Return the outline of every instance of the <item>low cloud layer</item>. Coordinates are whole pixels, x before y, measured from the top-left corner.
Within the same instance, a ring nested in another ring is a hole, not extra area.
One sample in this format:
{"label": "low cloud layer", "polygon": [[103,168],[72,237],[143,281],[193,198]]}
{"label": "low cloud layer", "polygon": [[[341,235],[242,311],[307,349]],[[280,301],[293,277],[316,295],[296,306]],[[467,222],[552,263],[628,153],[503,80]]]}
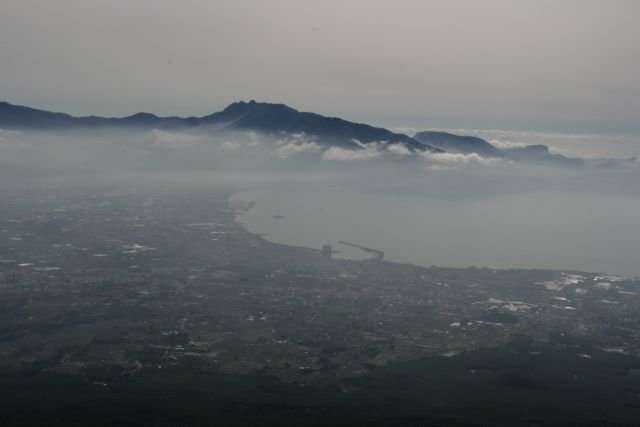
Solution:
{"label": "low cloud layer", "polygon": [[489,165],[508,162],[510,162],[503,159],[487,157],[483,157],[476,153],[467,154],[453,153],[435,153],[425,152],[420,154],[431,163],[429,167],[433,169],[446,169],[455,168],[468,165]]}
{"label": "low cloud layer", "polygon": [[298,133],[286,138],[277,140],[274,144],[278,147],[272,152],[278,157],[284,159],[288,158],[291,156],[304,153],[316,153],[322,150],[322,146],[316,142],[316,138],[310,137],[303,133]]}
{"label": "low cloud layer", "polygon": [[405,144],[391,144],[386,141],[373,142],[364,144],[357,140],[352,140],[354,147],[361,147],[353,149],[335,146],[332,146],[323,152],[322,159],[332,161],[352,161],[367,160],[386,156],[393,158],[400,158],[410,156],[414,154]]}
{"label": "low cloud layer", "polygon": [[[469,135],[479,137],[486,140],[498,148],[507,148],[522,147],[526,145],[545,145],[549,147],[552,153],[561,154],[568,156],[594,159],[601,158],[621,158],[640,157],[640,135],[614,134],[569,133],[547,132],[499,130],[451,128],[443,128],[441,129],[429,129],[461,135]],[[409,134],[413,134],[424,129],[404,128],[397,128],[396,131],[401,131]]]}
{"label": "low cloud layer", "polygon": [[156,147],[171,149],[192,149],[196,147],[205,140],[205,136],[188,133],[172,132],[158,129],[154,129],[149,132],[149,136],[152,144]]}
{"label": "low cloud layer", "polygon": [[[170,131],[160,129],[131,131],[101,129],[95,131],[43,132],[0,130],[0,183],[6,183],[62,177],[82,181],[95,181],[127,176],[141,178],[148,176],[170,180],[197,175],[204,186],[214,174],[217,183],[290,181],[327,179],[337,185],[348,183],[396,191],[424,193],[446,197],[481,197],[503,193],[526,192],[549,188],[562,188],[584,191],[638,192],[640,187],[640,162],[627,163],[624,168],[601,165],[578,169],[519,163],[503,158],[489,158],[474,154],[435,153],[416,151],[402,144],[392,144],[382,141],[365,144],[354,140],[351,145],[332,145],[306,134],[268,136],[251,132],[213,133]],[[536,142],[528,136],[494,132],[493,136],[507,146],[515,144]]]}

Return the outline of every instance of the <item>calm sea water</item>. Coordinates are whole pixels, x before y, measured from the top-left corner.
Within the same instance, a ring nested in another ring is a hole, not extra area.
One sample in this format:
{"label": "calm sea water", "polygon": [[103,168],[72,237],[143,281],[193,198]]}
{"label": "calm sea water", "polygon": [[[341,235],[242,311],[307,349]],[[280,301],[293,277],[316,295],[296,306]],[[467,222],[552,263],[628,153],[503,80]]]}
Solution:
{"label": "calm sea water", "polygon": [[483,200],[446,200],[415,196],[360,192],[337,189],[307,190],[266,190],[244,191],[234,195],[231,201],[252,201],[256,203],[249,211],[241,212],[236,219],[251,232],[267,234],[266,239],[279,243],[318,248],[329,243],[339,252],[335,257],[361,259],[370,255],[360,250],[340,244],[341,240],[383,251],[386,259],[398,262],[452,267],[541,268],[603,272],[622,275],[640,275],[640,200],[631,197],[594,195],[566,192],[542,192],[491,198]]}

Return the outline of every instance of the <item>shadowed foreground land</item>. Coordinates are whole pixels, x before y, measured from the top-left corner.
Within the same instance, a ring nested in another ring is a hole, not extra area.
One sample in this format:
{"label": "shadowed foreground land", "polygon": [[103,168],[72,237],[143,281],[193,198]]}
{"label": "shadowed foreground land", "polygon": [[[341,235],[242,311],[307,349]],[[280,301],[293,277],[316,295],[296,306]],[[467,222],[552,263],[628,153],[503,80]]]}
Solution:
{"label": "shadowed foreground land", "polygon": [[[440,357],[409,362],[399,362],[373,370],[370,374],[349,381],[355,390],[347,394],[332,386],[301,386],[283,383],[269,376],[202,373],[197,359],[186,360],[166,370],[147,370],[136,377],[119,379],[107,386],[97,385],[75,377],[12,372],[3,374],[2,400],[7,403],[0,419],[3,425],[209,425],[245,424],[302,425],[366,424],[437,425],[638,425],[640,380],[628,372],[640,372],[640,362],[635,358],[600,352],[594,355],[594,360],[583,359],[576,361],[574,352],[558,344],[542,347],[533,346],[525,339],[521,338],[500,349],[475,351],[453,358]],[[89,379],[111,381],[113,373],[95,371]],[[527,354],[532,350],[542,351],[540,355]]]}

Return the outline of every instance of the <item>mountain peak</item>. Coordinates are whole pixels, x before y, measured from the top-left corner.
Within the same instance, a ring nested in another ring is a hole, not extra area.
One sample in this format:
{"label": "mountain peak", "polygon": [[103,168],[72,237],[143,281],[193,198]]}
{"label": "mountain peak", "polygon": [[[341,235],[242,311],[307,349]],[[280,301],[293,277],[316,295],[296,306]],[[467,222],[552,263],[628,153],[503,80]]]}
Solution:
{"label": "mountain peak", "polygon": [[281,112],[296,113],[296,110],[284,104],[257,102],[253,99],[248,102],[242,100],[231,104],[224,109],[222,113],[237,113],[242,114],[266,112]]}

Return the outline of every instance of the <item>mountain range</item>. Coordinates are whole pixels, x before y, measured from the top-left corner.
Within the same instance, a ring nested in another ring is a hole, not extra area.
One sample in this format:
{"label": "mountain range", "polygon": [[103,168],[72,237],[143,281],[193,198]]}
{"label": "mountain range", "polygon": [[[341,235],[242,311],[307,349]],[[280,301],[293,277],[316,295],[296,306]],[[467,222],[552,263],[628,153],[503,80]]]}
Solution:
{"label": "mountain range", "polygon": [[569,157],[557,154],[552,154],[547,146],[539,144],[533,145],[516,146],[508,148],[499,148],[485,140],[474,136],[462,136],[445,132],[427,131],[415,133],[414,138],[420,142],[442,150],[446,152],[462,154],[477,154],[483,157],[498,158],[502,158],[517,162],[542,163],[550,165],[577,167],[586,165],[583,159]]}
{"label": "mountain range", "polygon": [[[579,167],[592,162],[551,153],[545,145],[531,145],[509,148],[499,148],[481,138],[434,131],[417,132],[413,137],[382,128],[308,112],[301,112],[283,104],[257,102],[252,100],[248,102],[240,101],[231,104],[222,111],[200,117],[162,117],[143,112],[120,118],[89,116],[78,117],[63,113],[53,112],[0,102],[0,129],[11,129],[52,130],[112,128],[180,130],[198,129],[205,132],[234,131],[253,131],[268,135],[303,134],[313,137],[318,144],[326,146],[342,146],[351,149],[363,149],[368,143],[401,144],[412,152],[453,153],[467,155],[474,153],[482,157],[501,158],[516,162],[530,162],[561,166]],[[601,164],[620,163],[612,160],[602,159]]]}
{"label": "mountain range", "polygon": [[112,118],[92,116],[76,117],[67,114],[47,111],[0,102],[0,128],[23,129],[58,129],[112,127],[174,129],[197,128],[231,131],[240,130],[249,130],[268,134],[301,133],[316,137],[320,144],[348,146],[353,149],[358,147],[354,140],[362,144],[384,141],[389,144],[402,144],[412,150],[440,152],[441,150],[422,143],[406,135],[392,132],[386,129],[307,112],[301,112],[283,104],[261,103],[253,101],[246,102],[242,101],[231,104],[222,111],[202,117],[161,117],[148,113],[139,113],[121,118]]}

